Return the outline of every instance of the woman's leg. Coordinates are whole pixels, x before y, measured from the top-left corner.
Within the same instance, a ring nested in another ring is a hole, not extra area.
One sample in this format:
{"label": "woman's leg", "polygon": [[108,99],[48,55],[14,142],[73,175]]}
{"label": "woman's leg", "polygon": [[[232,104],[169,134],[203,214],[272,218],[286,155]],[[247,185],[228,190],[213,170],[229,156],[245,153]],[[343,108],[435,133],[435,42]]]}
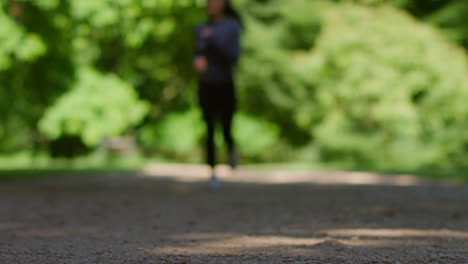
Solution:
{"label": "woman's leg", "polygon": [[213,97],[213,92],[214,88],[210,85],[205,83],[200,82],[199,96],[199,100],[207,130],[206,147],[206,161],[211,168],[211,178],[208,183],[208,186],[213,189],[219,188],[220,183],[217,178],[215,172],[215,167],[216,163],[215,156],[215,143],[214,139],[216,118],[217,118],[217,113],[215,105],[215,101],[216,97]]}
{"label": "woman's leg", "polygon": [[215,157],[215,144],[214,140],[215,124],[215,114],[212,110],[208,109],[203,109],[203,115],[206,125],[207,130],[206,149],[206,160],[209,166],[210,165],[213,170],[216,164]]}
{"label": "woman's leg", "polygon": [[234,142],[232,134],[232,124],[234,112],[234,108],[233,107],[229,107],[229,108],[224,109],[222,115],[222,122],[224,139],[229,151],[233,151],[234,149]]}
{"label": "woman's leg", "polygon": [[235,145],[234,140],[232,134],[232,124],[234,112],[234,108],[230,108],[232,109],[226,109],[222,114],[223,131],[224,139],[228,147],[229,155],[229,163],[232,169],[236,169],[237,166],[239,161],[239,157],[238,154],[235,149]]}
{"label": "woman's leg", "polygon": [[235,169],[237,165],[239,159],[235,149],[235,144],[232,133],[232,124],[236,106],[236,102],[234,89],[234,85],[231,81],[225,88],[227,92],[225,99],[225,103],[222,108],[221,115],[223,130],[224,139],[228,148],[229,154],[229,162],[232,168]]}
{"label": "woman's leg", "polygon": [[199,88],[198,93],[199,103],[202,111],[204,122],[205,120],[207,135],[205,149],[206,161],[213,170],[215,166],[215,145],[214,141],[215,121],[216,116],[212,98],[212,90],[213,90],[212,86],[206,83],[199,81]]}

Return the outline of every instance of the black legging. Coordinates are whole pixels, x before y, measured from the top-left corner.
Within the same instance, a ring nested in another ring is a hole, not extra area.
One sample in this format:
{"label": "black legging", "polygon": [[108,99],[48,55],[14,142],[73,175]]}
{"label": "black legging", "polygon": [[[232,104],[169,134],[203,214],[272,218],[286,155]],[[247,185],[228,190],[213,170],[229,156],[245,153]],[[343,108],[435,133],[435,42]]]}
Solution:
{"label": "black legging", "polygon": [[235,110],[236,102],[233,81],[227,83],[217,84],[208,83],[204,82],[200,82],[199,87],[199,101],[203,113],[203,117],[207,127],[206,154],[207,163],[212,167],[216,166],[215,153],[215,143],[214,141],[215,127],[219,118],[222,124],[224,139],[230,152],[234,150],[234,142],[231,131],[232,120]]}

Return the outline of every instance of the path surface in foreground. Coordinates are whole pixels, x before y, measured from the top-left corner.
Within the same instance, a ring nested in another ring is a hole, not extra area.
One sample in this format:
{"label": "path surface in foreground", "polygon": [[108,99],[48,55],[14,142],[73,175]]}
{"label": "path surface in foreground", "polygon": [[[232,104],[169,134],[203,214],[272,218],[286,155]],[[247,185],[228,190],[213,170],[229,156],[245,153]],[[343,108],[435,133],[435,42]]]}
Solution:
{"label": "path surface in foreground", "polygon": [[19,263],[198,263],[468,263],[468,186],[422,182],[409,176],[391,177],[371,174],[353,173],[258,172],[245,170],[231,176],[225,169],[220,171],[225,183],[218,191],[209,191],[202,181],[206,172],[202,167],[175,165],[160,165],[147,168],[143,173],[127,174],[107,174],[53,178],[30,181],[0,182],[0,263],[10,264]]}

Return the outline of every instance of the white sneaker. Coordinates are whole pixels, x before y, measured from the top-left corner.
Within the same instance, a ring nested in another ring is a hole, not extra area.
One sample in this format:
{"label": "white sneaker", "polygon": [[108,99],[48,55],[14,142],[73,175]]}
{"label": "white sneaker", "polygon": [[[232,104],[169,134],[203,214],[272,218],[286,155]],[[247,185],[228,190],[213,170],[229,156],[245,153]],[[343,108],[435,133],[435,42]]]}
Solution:
{"label": "white sneaker", "polygon": [[217,178],[216,176],[212,176],[210,180],[208,182],[208,187],[213,190],[219,189],[219,188],[221,184],[221,183]]}

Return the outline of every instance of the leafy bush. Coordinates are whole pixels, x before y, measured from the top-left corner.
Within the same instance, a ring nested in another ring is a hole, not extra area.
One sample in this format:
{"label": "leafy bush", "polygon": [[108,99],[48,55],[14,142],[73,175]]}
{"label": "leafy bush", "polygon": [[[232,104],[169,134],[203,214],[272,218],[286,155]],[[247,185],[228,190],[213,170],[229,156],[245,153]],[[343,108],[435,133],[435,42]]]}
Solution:
{"label": "leafy bush", "polygon": [[427,166],[459,166],[466,163],[468,138],[466,132],[468,125],[468,67],[465,51],[448,43],[439,32],[416,21],[403,12],[387,6],[373,8],[345,5],[326,9],[323,18],[325,23],[322,33],[317,41],[317,46],[309,53],[297,58],[296,65],[298,72],[302,72],[313,92],[312,100],[303,103],[296,113],[296,119],[301,126],[309,127],[324,160],[345,159],[358,166],[368,166],[382,168],[412,169]]}
{"label": "leafy bush", "polygon": [[280,142],[279,131],[279,127],[273,123],[257,118],[248,115],[241,112],[235,116],[233,124],[233,134],[239,149],[239,150],[243,156],[252,159],[260,159],[270,156],[266,154],[271,150]]}
{"label": "leafy bush", "polygon": [[192,54],[192,27],[203,12],[198,1],[140,1],[132,0],[115,1],[105,0],[96,2],[77,0],[16,0],[0,1],[0,83],[0,133],[0,152],[15,151],[32,147],[37,150],[47,146],[37,130],[39,120],[43,119],[44,111],[48,108],[64,93],[69,90],[74,82],[77,69],[84,67],[93,68],[102,73],[115,73],[133,87],[141,98],[152,102],[150,114],[146,120],[150,122],[161,118],[160,113],[187,108],[193,93],[186,93],[185,90],[194,74],[190,63]]}
{"label": "leafy bush", "polygon": [[131,127],[139,124],[148,112],[149,106],[147,102],[140,101],[137,95],[130,85],[123,81],[113,74],[108,74],[104,75],[87,68],[83,68],[78,73],[78,77],[76,82],[72,89],[59,98],[46,112],[44,116],[39,123],[39,129],[43,133],[50,139],[56,139],[64,135],[73,135],[80,136],[84,143],[89,146],[95,146],[105,137],[119,136]]}
{"label": "leafy bush", "polygon": [[[187,157],[196,150],[200,150],[203,144],[203,140],[206,134],[205,125],[201,113],[198,109],[191,109],[185,112],[169,113],[163,119],[153,125],[149,125],[142,128],[139,134],[139,139],[144,146],[157,149],[169,155],[180,158]],[[233,123],[233,135],[239,150],[244,158],[251,159],[258,159],[267,156],[265,153],[272,149],[279,141],[278,126],[263,120],[249,116],[243,113],[236,113]],[[215,141],[220,150],[224,145],[221,127],[218,123]]]}
{"label": "leafy bush", "polygon": [[14,20],[5,13],[1,5],[0,6],[0,24],[2,25],[0,28],[0,71],[10,68],[14,58],[25,61],[31,61],[44,54],[46,50],[46,48],[40,37],[35,34],[29,34],[22,29]]}
{"label": "leafy bush", "polygon": [[301,146],[310,142],[309,132],[298,127],[292,117],[299,102],[308,97],[309,88],[305,86],[301,76],[294,72],[292,66],[293,59],[297,56],[308,51],[313,47],[322,27],[322,22],[318,16],[319,10],[322,5],[321,1],[294,0],[292,1],[270,1],[266,4],[255,1],[249,2],[243,7],[246,12],[245,17],[246,27],[243,37],[244,55],[241,61],[237,79],[241,108],[254,116],[260,116],[279,126],[279,133],[290,145]]}
{"label": "leafy bush", "polygon": [[203,121],[202,123],[201,114],[197,109],[193,109],[183,112],[169,113],[162,119],[153,124],[147,125],[140,130],[139,135],[140,142],[146,147],[155,148],[167,154],[180,157],[189,154],[200,146],[201,137],[202,139],[204,132]]}
{"label": "leafy bush", "polygon": [[[269,0],[270,7],[256,7],[255,3],[250,3],[245,38],[246,58],[242,61],[239,81],[243,103],[250,113],[264,116],[280,125],[281,134],[292,142],[305,133],[301,145],[307,145],[312,142],[314,151],[318,151],[320,159],[327,161],[343,161],[351,165],[387,169],[410,169],[430,166],[457,167],[467,163],[467,138],[466,134],[468,113],[468,69],[465,52],[447,41],[440,32],[417,21],[404,12],[387,5],[372,4],[368,6],[349,4],[328,4],[323,1],[312,2],[296,0],[283,3]],[[295,26],[310,30],[299,34],[290,34],[290,28],[296,23],[309,26]],[[292,14],[298,14],[309,13],[309,19],[296,19]],[[305,43],[309,44],[292,45],[288,43]]]}
{"label": "leafy bush", "polygon": [[468,48],[468,19],[466,15],[468,11],[468,1],[450,1],[444,7],[429,15],[427,18],[428,21],[444,29],[444,31],[449,38],[452,39]]}

